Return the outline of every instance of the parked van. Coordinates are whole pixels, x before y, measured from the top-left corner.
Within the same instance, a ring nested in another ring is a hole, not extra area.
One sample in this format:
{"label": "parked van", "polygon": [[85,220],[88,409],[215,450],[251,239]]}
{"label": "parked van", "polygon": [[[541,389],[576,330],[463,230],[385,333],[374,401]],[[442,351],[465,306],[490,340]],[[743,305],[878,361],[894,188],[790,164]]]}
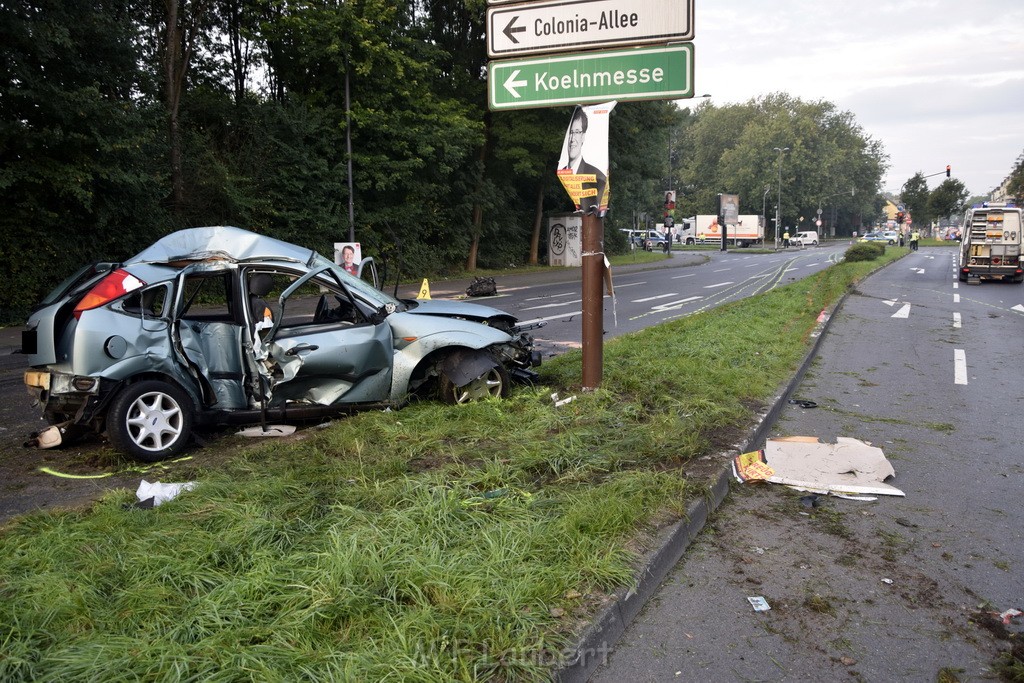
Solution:
{"label": "parked van", "polygon": [[633,246],[651,251],[656,248],[663,249],[667,241],[666,236],[661,232],[654,230],[637,230],[619,229],[625,234],[627,238]]}
{"label": "parked van", "polygon": [[817,246],[819,243],[819,237],[817,231],[802,231],[796,233],[795,237],[791,238],[791,244],[798,246]]}

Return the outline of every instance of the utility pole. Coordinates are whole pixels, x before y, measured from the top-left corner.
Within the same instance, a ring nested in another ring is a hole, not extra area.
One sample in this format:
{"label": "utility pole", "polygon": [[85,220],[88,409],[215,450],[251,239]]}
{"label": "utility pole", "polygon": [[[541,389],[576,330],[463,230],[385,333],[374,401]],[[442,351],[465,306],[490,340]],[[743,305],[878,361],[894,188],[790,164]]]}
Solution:
{"label": "utility pole", "polygon": [[775,146],[774,151],[779,152],[778,161],[778,199],[776,207],[776,223],[775,227],[776,235],[776,251],[778,248],[778,236],[780,228],[781,212],[781,199],[782,177],[781,171],[782,165],[782,157],[785,152],[790,151],[789,147],[780,148]]}
{"label": "utility pole", "polygon": [[600,388],[603,374],[603,292],[604,260],[603,237],[604,232],[603,219],[599,214],[599,209],[595,209],[582,216],[582,386],[586,391]]}

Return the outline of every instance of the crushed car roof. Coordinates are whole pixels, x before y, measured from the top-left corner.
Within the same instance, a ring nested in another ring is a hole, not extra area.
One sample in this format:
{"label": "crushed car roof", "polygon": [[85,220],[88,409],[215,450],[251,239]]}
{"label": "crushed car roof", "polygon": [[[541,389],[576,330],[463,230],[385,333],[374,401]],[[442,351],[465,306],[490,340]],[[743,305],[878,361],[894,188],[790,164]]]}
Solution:
{"label": "crushed car roof", "polygon": [[307,248],[231,226],[214,226],[185,229],[169,234],[126,261],[125,264],[142,263],[170,263],[182,261],[197,261],[213,259],[222,259],[232,261],[242,261],[256,259],[287,259],[308,264],[314,252]]}

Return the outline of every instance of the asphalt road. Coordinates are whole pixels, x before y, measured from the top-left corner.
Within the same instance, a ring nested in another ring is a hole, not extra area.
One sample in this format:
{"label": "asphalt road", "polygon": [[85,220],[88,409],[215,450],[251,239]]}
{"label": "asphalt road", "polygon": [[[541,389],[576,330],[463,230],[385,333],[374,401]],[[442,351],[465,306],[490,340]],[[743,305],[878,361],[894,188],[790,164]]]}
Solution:
{"label": "asphalt road", "polygon": [[[752,253],[742,250],[678,253],[655,268],[614,267],[612,275],[615,297],[605,295],[603,313],[606,338],[611,338],[757,294],[823,270],[841,258],[848,244],[844,242],[815,248],[782,250],[776,253]],[[524,322],[546,322],[546,327],[534,333],[541,350],[554,354],[581,345],[581,294],[579,281],[554,282],[539,276],[524,281],[512,280],[511,286],[499,287],[500,298],[487,302],[512,313]]]}
{"label": "asphalt road", "polygon": [[[1024,317],[1024,286],[994,282],[968,285],[957,283],[953,249],[921,249],[868,278],[847,300],[834,319],[815,362],[794,395],[818,403],[813,410],[790,405],[772,431],[775,436],[807,435],[833,442],[838,435],[859,438],[881,447],[898,472],[892,483],[907,495],[864,502],[825,497],[816,509],[805,507],[801,494],[775,484],[738,485],[621,640],[592,681],[936,681],[944,671],[959,681],[993,679],[990,667],[998,651],[1009,646],[997,636],[1021,630],[1019,617],[1005,627],[989,613],[1024,607],[1024,516],[1019,501],[1024,464],[1018,431],[1024,390],[1024,369],[1017,358]],[[746,598],[764,596],[772,610],[756,613]]]}

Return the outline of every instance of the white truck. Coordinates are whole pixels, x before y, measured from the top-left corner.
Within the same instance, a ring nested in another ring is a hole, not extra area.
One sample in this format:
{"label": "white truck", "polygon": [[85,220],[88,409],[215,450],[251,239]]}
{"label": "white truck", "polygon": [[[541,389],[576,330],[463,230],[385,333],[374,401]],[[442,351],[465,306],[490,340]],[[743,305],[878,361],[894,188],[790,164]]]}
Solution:
{"label": "white truck", "polygon": [[1024,271],[1021,260],[1022,228],[1022,210],[1011,203],[986,202],[967,211],[965,215],[959,265],[959,280],[965,282],[972,278],[999,278],[1019,283],[1024,281]]}
{"label": "white truck", "polygon": [[[705,244],[714,243],[721,244],[722,238],[722,232],[719,225],[717,215],[698,215],[683,220],[684,228],[682,235],[686,244]],[[744,247],[763,243],[764,235],[764,227],[760,215],[739,215],[737,225],[728,225],[726,235],[727,243],[739,247]]]}

